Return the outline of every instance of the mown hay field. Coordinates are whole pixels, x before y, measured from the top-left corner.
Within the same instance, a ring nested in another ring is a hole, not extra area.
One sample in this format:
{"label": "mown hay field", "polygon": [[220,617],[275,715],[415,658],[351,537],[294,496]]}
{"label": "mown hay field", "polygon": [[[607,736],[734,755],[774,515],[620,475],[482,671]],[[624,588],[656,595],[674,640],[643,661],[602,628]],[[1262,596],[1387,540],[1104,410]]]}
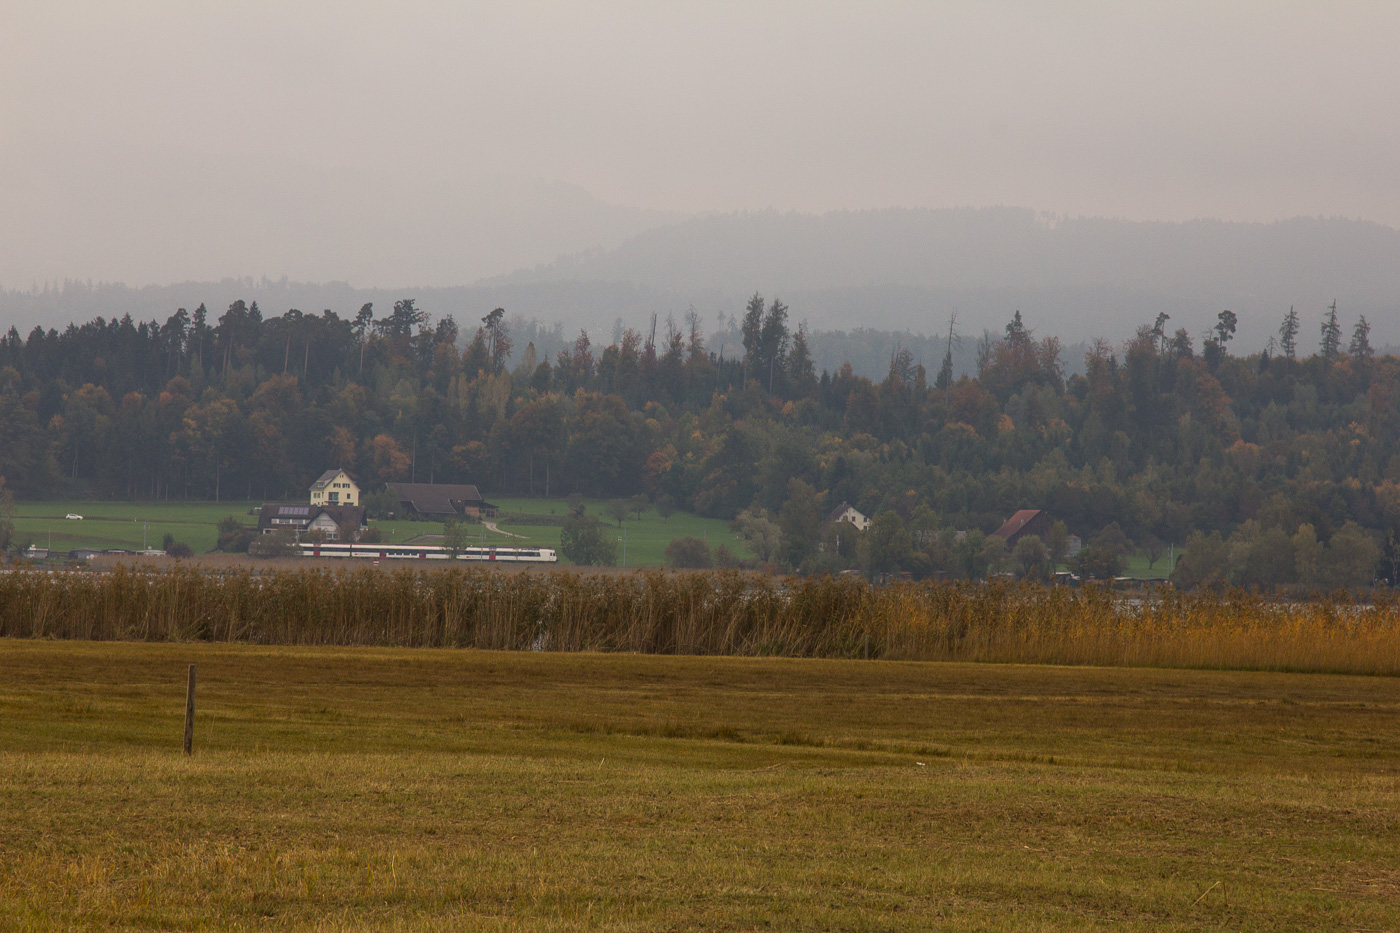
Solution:
{"label": "mown hay field", "polygon": [[[1392,930],[1400,924],[1400,679],[1308,674],[839,660],[0,639],[0,930],[742,930]],[[187,663],[199,668],[195,755],[180,754]]]}

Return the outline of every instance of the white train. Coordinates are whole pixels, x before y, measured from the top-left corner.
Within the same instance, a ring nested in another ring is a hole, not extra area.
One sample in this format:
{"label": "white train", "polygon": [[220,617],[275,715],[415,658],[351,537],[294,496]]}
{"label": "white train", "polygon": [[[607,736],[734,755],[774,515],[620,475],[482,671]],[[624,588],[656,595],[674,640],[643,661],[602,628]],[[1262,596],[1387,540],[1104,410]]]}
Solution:
{"label": "white train", "polygon": [[[297,545],[303,557],[330,558],[408,559],[429,560],[450,560],[451,556],[447,548],[439,546],[415,545],[363,544],[301,542]],[[538,547],[500,547],[472,546],[460,549],[456,559],[467,561],[547,563],[558,562],[555,549]]]}

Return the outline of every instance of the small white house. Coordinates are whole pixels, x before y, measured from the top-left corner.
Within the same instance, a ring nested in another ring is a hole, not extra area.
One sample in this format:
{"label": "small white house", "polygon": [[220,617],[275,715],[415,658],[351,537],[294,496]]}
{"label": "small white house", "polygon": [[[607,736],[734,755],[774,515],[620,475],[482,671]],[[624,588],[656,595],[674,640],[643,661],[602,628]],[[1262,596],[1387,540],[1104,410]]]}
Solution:
{"label": "small white house", "polygon": [[829,525],[843,521],[849,521],[858,531],[864,531],[870,523],[870,519],[846,502],[841,502],[827,517],[825,524]]}
{"label": "small white house", "polygon": [[318,513],[306,527],[306,532],[321,532],[327,541],[335,541],[340,540],[341,526],[330,513],[323,510]]}
{"label": "small white house", "polygon": [[358,506],[360,492],[358,487],[343,469],[327,470],[310,487],[310,506]]}

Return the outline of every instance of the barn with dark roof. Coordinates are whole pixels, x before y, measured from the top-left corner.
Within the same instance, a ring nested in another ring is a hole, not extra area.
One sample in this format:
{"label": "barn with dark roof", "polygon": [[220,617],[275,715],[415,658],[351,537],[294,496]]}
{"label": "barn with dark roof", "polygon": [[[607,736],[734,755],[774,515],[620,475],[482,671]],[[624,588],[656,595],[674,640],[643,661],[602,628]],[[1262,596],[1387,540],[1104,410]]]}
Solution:
{"label": "barn with dark roof", "polygon": [[485,501],[475,485],[412,483],[388,483],[387,488],[395,496],[403,510],[407,513],[438,518],[450,518],[456,516],[493,517],[498,514],[497,506]]}

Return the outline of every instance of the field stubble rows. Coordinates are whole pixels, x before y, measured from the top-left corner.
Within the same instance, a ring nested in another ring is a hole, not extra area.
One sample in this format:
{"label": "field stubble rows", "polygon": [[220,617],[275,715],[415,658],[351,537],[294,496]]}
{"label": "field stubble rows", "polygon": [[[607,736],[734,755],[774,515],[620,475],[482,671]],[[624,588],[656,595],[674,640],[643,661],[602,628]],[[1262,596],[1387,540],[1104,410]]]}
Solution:
{"label": "field stubble rows", "polygon": [[[70,929],[501,930],[869,929],[874,930],[1223,929],[1246,930],[1393,929],[1400,925],[1400,679],[1314,675],[953,664],[432,650],[3,640],[0,645],[0,928],[29,931]],[[195,757],[179,755],[185,663],[198,662],[201,680]]]}

